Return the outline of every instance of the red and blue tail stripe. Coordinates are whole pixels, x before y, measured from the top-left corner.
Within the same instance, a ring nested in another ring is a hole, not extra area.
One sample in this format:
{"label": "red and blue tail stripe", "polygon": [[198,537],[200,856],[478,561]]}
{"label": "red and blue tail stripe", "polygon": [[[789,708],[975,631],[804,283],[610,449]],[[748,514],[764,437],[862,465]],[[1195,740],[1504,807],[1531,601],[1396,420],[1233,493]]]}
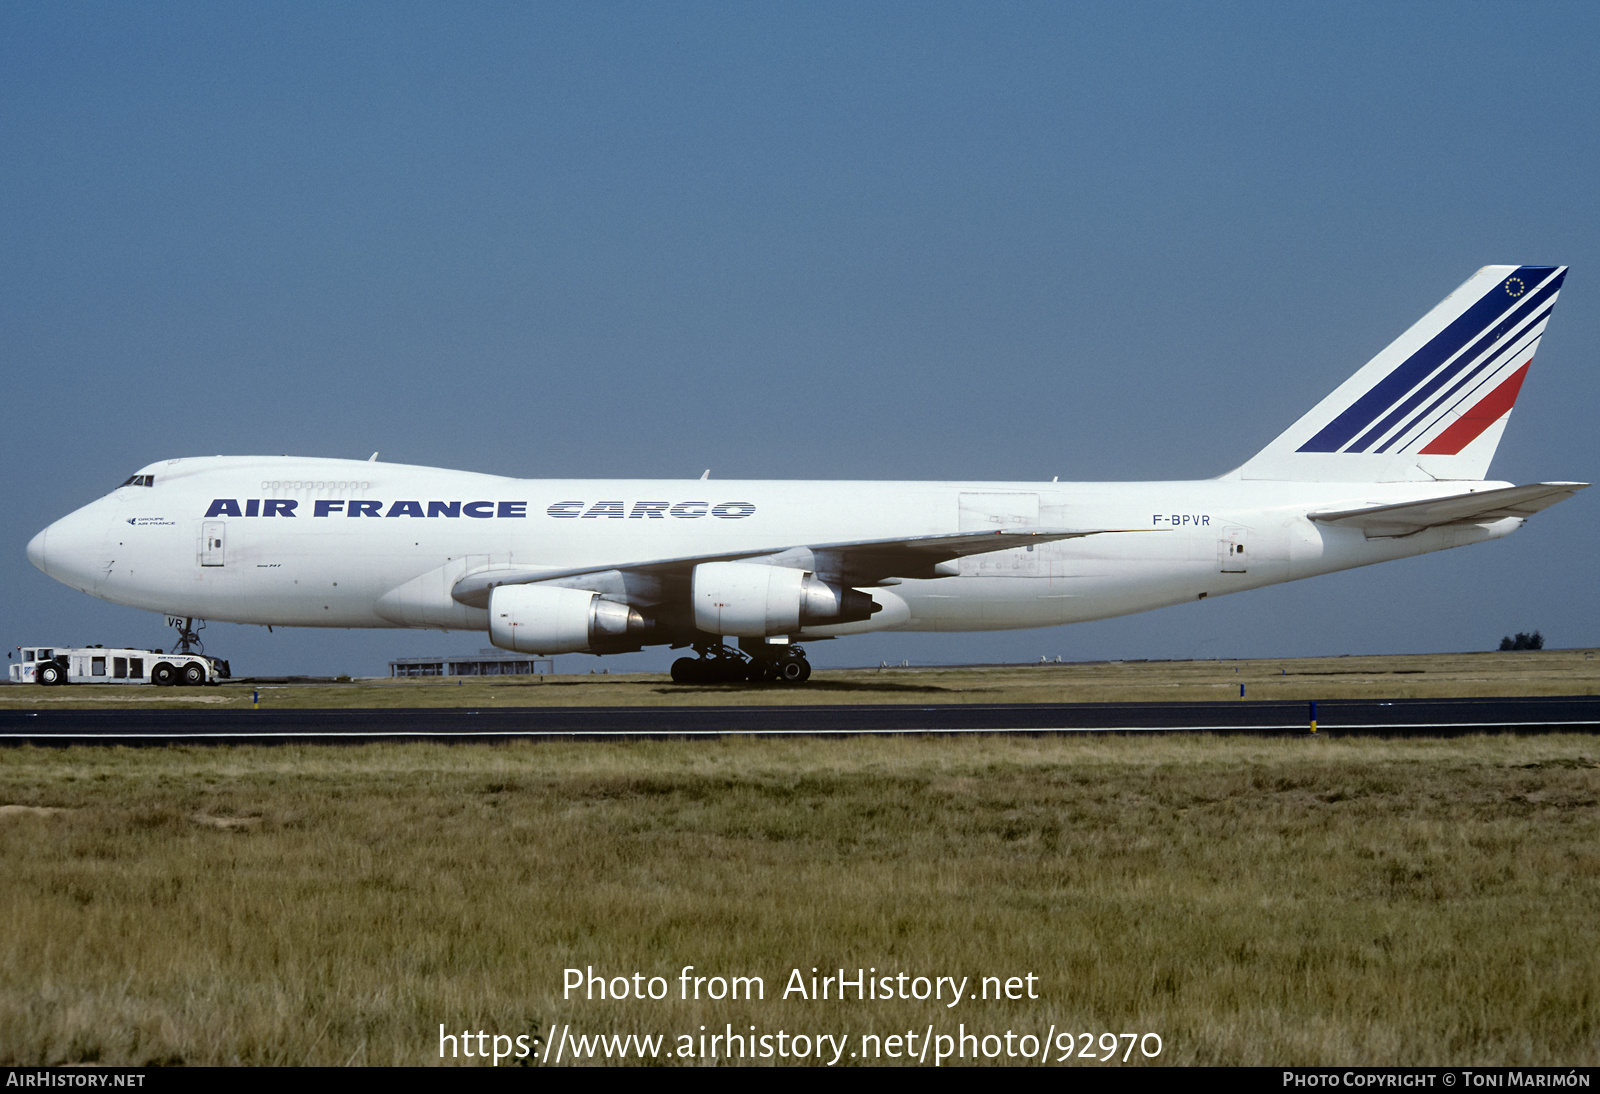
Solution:
{"label": "red and blue tail stripe", "polygon": [[[1296,449],[1303,453],[1383,453],[1408,440],[1424,436],[1445,415],[1478,395],[1508,361],[1529,355],[1565,276],[1565,267],[1520,266]],[[1502,382],[1422,450],[1423,454],[1456,454],[1512,407],[1527,364],[1514,376]]]}

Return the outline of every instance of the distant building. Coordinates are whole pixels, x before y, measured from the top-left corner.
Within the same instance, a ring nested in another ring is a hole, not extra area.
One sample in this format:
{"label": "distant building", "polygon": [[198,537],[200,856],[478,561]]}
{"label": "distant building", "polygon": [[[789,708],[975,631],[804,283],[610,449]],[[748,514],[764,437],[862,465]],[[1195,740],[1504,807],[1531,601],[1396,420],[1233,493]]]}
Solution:
{"label": "distant building", "polygon": [[389,661],[391,677],[425,677],[554,674],[553,659],[505,651],[495,648],[483,648],[476,655],[400,658]]}

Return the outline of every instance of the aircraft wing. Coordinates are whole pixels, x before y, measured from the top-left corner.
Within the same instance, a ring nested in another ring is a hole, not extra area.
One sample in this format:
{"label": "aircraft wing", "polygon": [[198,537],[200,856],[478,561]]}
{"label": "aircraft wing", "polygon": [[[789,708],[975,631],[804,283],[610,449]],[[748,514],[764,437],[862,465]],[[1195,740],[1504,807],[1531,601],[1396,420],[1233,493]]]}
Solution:
{"label": "aircraft wing", "polygon": [[951,576],[934,571],[936,566],[962,557],[1102,534],[1163,531],[1159,529],[1034,529],[1029,528],[928,535],[903,538],[755,548],[747,550],[652,560],[617,562],[568,569],[500,568],[466,575],[452,587],[452,599],[471,606],[486,608],[490,592],[497,586],[534,583],[610,572],[687,579],[695,566],[704,563],[791,556],[795,567],[826,573],[851,586],[893,583],[893,579]]}
{"label": "aircraft wing", "polygon": [[1308,514],[1310,519],[1326,525],[1361,528],[1369,538],[1406,536],[1434,526],[1489,523],[1511,517],[1524,518],[1564,500],[1590,485],[1585,483],[1551,482],[1461,494],[1422,501]]}

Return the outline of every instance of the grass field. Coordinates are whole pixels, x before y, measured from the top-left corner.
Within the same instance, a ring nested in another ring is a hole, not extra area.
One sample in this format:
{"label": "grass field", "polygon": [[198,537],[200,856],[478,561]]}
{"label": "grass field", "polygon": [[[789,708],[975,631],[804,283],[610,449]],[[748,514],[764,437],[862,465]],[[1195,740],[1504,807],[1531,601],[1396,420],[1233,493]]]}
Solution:
{"label": "grass field", "polygon": [[[1592,735],[1429,740],[1184,738],[740,740],[566,745],[0,750],[0,1063],[438,1063],[438,1028],[521,1035],[568,1023],[574,1033],[716,1031],[934,1033],[1155,1032],[1164,1040],[1160,1063],[1319,1064],[1597,1064],[1600,1056],[1600,748]],[[1038,1000],[938,1003],[780,999],[792,968],[928,975],[1034,977]],[[674,996],[661,1002],[562,1000],[564,968],[664,977]],[[763,976],[764,1001],[677,1000],[682,965],[704,974]]]}
{"label": "grass field", "polygon": [[1583,695],[1600,693],[1600,658],[1593,649],[1530,652],[1181,662],[1116,662],[938,669],[819,670],[805,686],[750,685],[677,686],[660,674],[424,679],[364,679],[345,684],[258,686],[233,684],[201,689],[98,685],[46,688],[34,686],[0,686],[0,709],[130,706],[143,709],[206,706],[248,708],[256,691],[264,707],[315,709],[356,707],[750,705],[913,703],[1018,703],[1237,700],[1241,683],[1246,686],[1245,699],[1444,698],[1464,696]]}

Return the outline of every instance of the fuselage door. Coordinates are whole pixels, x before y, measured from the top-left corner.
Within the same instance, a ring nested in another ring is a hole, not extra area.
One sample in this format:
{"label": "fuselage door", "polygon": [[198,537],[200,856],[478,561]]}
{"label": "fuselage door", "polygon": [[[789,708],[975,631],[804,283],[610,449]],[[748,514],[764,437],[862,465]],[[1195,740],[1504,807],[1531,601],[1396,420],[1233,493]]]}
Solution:
{"label": "fuselage door", "polygon": [[1223,530],[1222,537],[1219,542],[1219,571],[1225,573],[1247,573],[1246,536],[1245,529],[1237,527],[1228,527]]}
{"label": "fuselage door", "polygon": [[220,567],[224,565],[225,531],[225,521],[206,521],[202,526],[201,565],[205,567]]}

